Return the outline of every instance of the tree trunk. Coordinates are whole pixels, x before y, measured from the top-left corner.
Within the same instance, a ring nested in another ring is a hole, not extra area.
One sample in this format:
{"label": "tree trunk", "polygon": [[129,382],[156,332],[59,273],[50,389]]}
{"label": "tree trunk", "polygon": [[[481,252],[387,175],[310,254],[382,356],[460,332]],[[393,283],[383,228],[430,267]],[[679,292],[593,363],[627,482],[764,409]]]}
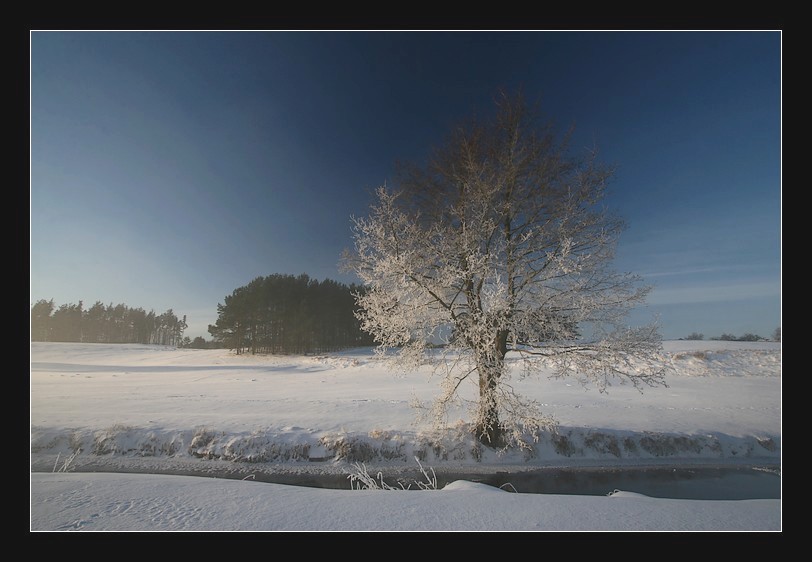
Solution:
{"label": "tree trunk", "polygon": [[496,395],[496,390],[505,365],[504,361],[506,353],[507,332],[499,332],[494,339],[495,349],[490,357],[483,357],[477,360],[477,368],[479,375],[479,386],[480,390],[479,411],[477,422],[477,436],[482,444],[495,448],[502,448],[505,444],[504,433],[499,420],[499,410]]}
{"label": "tree trunk", "polygon": [[479,372],[480,396],[478,421],[477,426],[477,436],[482,444],[492,447],[497,448],[502,446],[503,438],[499,420],[499,416],[498,407],[495,394],[496,384],[496,376],[492,369],[484,365],[478,368]]}

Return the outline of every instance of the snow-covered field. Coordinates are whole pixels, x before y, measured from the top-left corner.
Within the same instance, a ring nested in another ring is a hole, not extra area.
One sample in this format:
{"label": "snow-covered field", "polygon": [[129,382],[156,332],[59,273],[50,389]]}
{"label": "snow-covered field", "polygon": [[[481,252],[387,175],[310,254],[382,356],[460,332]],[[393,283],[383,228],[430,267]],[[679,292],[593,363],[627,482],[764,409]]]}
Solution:
{"label": "snow-covered field", "polygon": [[[650,388],[642,394],[630,386],[612,386],[607,394],[581,388],[573,381],[536,377],[513,381],[520,393],[538,400],[559,422],[557,431],[543,433],[534,451],[502,454],[478,447],[455,416],[443,434],[415,421],[414,400],[428,401],[435,395],[437,381],[427,369],[401,376],[394,375],[367,349],[309,357],[236,356],[225,350],[196,350],[134,345],[31,343],[31,529],[36,530],[340,530],[465,530],[469,529],[606,530],[631,529],[780,530],[780,499],[721,501],[650,498],[626,492],[600,497],[513,493],[461,481],[440,491],[406,492],[324,490],[250,481],[251,473],[351,473],[356,462],[392,476],[417,468],[416,458],[434,470],[470,473],[556,467],[712,464],[780,466],[781,456],[781,354],[780,343],[678,342],[664,344],[674,370],[667,380],[668,388]],[[181,473],[213,476],[246,475],[247,481],[149,474],[99,474],[83,470]]]}

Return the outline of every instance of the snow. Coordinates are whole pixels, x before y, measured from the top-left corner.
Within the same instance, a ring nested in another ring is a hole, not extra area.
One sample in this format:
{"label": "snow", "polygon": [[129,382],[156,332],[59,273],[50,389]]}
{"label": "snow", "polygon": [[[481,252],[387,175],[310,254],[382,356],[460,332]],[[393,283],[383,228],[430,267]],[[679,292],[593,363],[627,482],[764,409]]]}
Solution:
{"label": "snow", "polygon": [[369,348],[316,356],[237,356],[225,350],[196,350],[136,345],[31,343],[31,530],[39,531],[76,530],[143,531],[389,530],[416,531],[509,530],[625,531],[638,530],[781,530],[781,499],[697,500],[649,497],[627,490],[600,496],[514,493],[464,479],[430,491],[330,490],[255,481],[257,475],[333,474],[345,479],[359,462],[388,480],[417,469],[416,456],[426,468],[471,474],[530,470],[548,467],[725,466],[770,466],[781,472],[781,345],[767,342],[666,341],[664,346],[673,368],[665,388],[650,388],[642,394],[630,386],[611,386],[607,394],[580,387],[575,381],[541,376],[520,380],[518,365],[512,382],[520,393],[536,399],[560,422],[557,433],[542,434],[535,453],[480,451],[466,437],[463,425],[452,418],[449,432],[439,435],[424,423],[416,423],[412,400],[429,401],[437,392],[438,380],[427,367],[401,376],[390,373]]}

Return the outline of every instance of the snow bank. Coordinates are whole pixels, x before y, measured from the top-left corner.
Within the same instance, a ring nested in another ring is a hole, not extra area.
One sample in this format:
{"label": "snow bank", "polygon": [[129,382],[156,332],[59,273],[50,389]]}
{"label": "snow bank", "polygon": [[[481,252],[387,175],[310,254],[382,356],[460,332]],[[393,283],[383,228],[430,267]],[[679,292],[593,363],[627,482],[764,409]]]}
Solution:
{"label": "snow bank", "polygon": [[[437,393],[428,369],[398,377],[389,372],[369,348],[318,356],[237,356],[225,350],[195,350],[136,345],[31,343],[31,438],[32,468],[49,471],[55,457],[80,451],[75,467],[128,457],[156,463],[167,461],[223,461],[244,466],[265,464],[305,466],[328,472],[355,462],[395,466],[412,465],[415,457],[431,465],[528,467],[566,464],[683,462],[779,462],[781,453],[781,345],[770,342],[666,342],[665,350],[674,369],[668,380],[669,387],[648,389],[642,394],[627,386],[612,386],[607,394],[586,390],[569,380],[550,380],[546,375],[513,382],[520,393],[538,400],[559,422],[558,429],[539,433],[532,448],[499,453],[480,446],[471,436],[465,422],[450,420],[449,429],[441,432],[415,422],[412,400],[428,401]],[[468,415],[460,409],[460,421]]]}
{"label": "snow bank", "polygon": [[627,492],[617,492],[609,496],[579,496],[511,493],[473,482],[457,481],[440,490],[424,491],[327,490],[234,480],[153,475],[71,473],[67,474],[32,474],[32,531],[485,531],[776,531],[781,529],[780,500],[751,500],[721,501],[660,499]]}

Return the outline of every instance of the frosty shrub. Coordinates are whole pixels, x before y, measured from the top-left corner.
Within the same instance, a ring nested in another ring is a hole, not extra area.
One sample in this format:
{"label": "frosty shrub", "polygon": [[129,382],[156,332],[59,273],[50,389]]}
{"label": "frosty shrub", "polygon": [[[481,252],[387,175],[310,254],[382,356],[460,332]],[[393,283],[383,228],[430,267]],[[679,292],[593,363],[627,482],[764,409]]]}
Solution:
{"label": "frosty shrub", "polygon": [[[354,463],[355,472],[349,475],[348,478],[352,489],[363,490],[361,489],[384,490],[407,490],[411,489],[412,484],[407,484],[400,480],[396,486],[388,484],[384,481],[383,474],[379,471],[375,478],[369,474],[365,464],[361,463]],[[419,490],[437,490],[437,478],[433,468],[430,468],[431,474],[430,476],[417,457],[414,458],[417,463],[423,476],[424,481],[414,481],[413,483]]]}
{"label": "frosty shrub", "polygon": [[75,467],[71,465],[79,454],[81,450],[76,449],[74,453],[64,459],[61,465],[59,463],[61,454],[58,454],[52,472],[56,473],[59,472],[68,472],[73,471]]}
{"label": "frosty shrub", "polygon": [[[354,248],[345,255],[345,265],[362,279],[365,289],[357,294],[362,328],[377,339],[379,353],[396,358],[400,367],[410,369],[434,359],[442,378],[441,390],[430,410],[439,427],[446,423],[448,408],[461,400],[460,385],[474,383],[478,398],[470,402],[474,430],[482,443],[494,447],[526,443],[522,438],[554,424],[536,405],[515,393],[505,361],[508,352],[522,357],[525,375],[538,372],[541,366],[551,366],[557,376],[570,376],[604,391],[613,379],[630,382],[639,388],[665,383],[660,339],[655,325],[632,329],[624,323],[630,309],[644,302],[648,290],[635,275],[615,272],[609,267],[623,222],[603,207],[604,192],[612,171],[598,164],[593,152],[577,158],[568,153],[566,138],[561,138],[550,124],[541,123],[520,97],[498,97],[495,118],[459,127],[423,166],[403,167],[396,188],[380,187],[367,217],[353,218]],[[427,353],[440,345],[446,354]]]}

